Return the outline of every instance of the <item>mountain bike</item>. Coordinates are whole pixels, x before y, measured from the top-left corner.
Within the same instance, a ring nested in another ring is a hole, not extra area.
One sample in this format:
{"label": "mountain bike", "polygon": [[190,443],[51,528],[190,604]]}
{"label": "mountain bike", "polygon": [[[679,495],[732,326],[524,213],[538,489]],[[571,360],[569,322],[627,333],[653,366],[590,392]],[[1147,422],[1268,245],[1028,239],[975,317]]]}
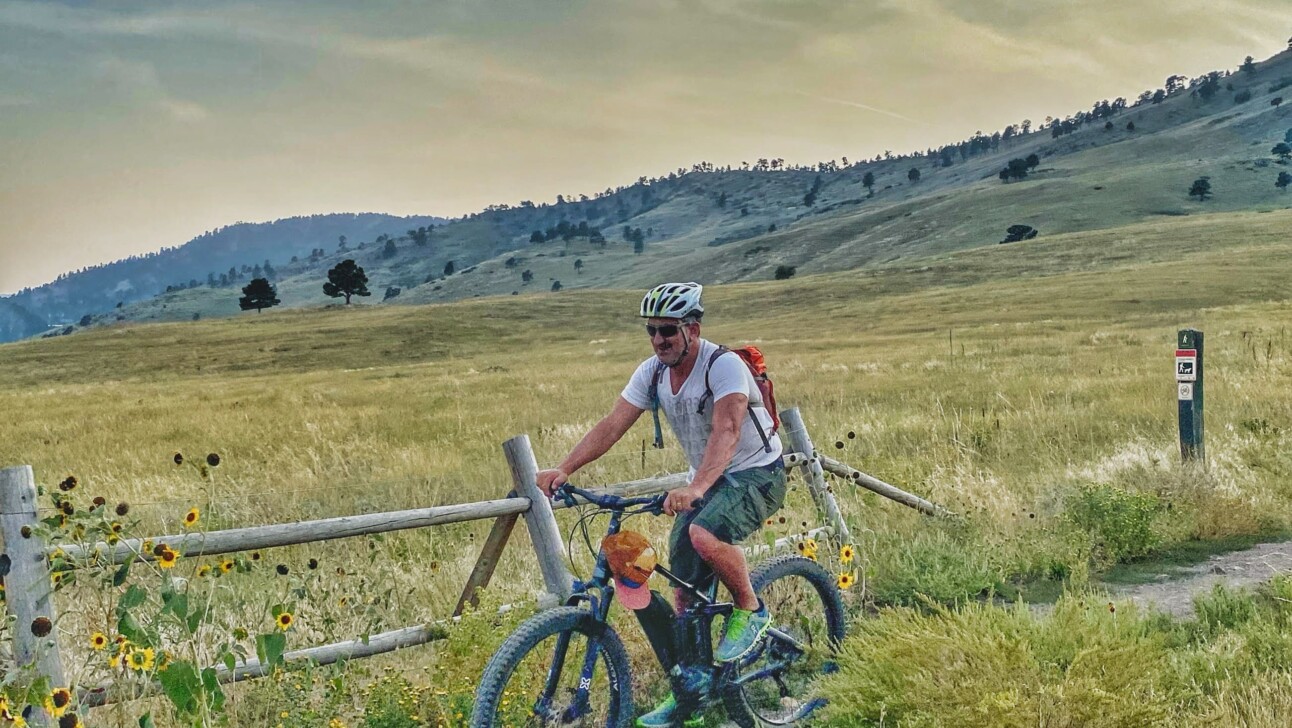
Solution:
{"label": "mountain bike", "polygon": [[[606,536],[617,533],[626,518],[643,513],[662,515],[665,495],[630,498],[588,491],[566,484],[556,495],[585,509],[574,528],[582,528],[585,544],[597,557],[590,581],[575,580],[574,593],[564,606],[541,612],[525,620],[492,656],[477,687],[470,725],[474,728],[501,726],[630,726],[634,723],[633,685],[629,654],[608,619],[615,586],[605,553],[593,548],[586,523],[599,515],[609,515]],[[805,719],[826,703],[814,690],[814,679],[835,669],[835,655],[846,631],[842,597],[831,575],[813,560],[796,556],[780,556],[762,562],[750,572],[753,585],[775,620],[758,645],[738,662],[713,665],[714,619],[732,614],[733,603],[717,601],[717,579],[702,587],[685,582],[660,563],[653,571],[689,596],[689,605],[677,619],[678,666],[668,678],[679,705],[704,710],[721,702],[730,720],[745,728],[794,724]],[[698,693],[695,685],[710,686]]]}

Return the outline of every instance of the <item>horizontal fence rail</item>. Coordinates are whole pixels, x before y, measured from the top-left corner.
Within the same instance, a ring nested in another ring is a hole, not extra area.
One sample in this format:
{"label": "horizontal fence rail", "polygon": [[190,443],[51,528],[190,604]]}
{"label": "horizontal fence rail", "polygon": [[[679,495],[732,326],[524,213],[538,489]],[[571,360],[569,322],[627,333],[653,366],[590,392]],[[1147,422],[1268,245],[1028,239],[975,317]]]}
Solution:
{"label": "horizontal fence rail", "polygon": [[836,460],[820,455],[822,467],[827,471],[850,480],[880,495],[929,515],[938,516],[951,516],[956,514],[940,506],[905,491]]}
{"label": "horizontal fence rail", "polygon": [[[524,517],[547,590],[538,605],[545,608],[565,601],[573,585],[554,511],[570,507],[562,501],[553,502],[536,489],[537,464],[527,436],[520,435],[502,446],[513,475],[513,485],[506,497],[495,500],[232,529],[156,536],[150,539],[126,539],[114,544],[72,545],[45,544],[37,537],[18,537],[23,526],[36,523],[35,484],[30,466],[0,470],[0,523],[6,554],[14,566],[8,578],[6,609],[20,625],[37,616],[56,616],[47,574],[49,558],[60,552],[71,568],[91,562],[120,564],[132,559],[154,560],[153,552],[141,553],[143,541],[151,541],[188,557],[217,555],[488,519],[495,521],[451,619],[391,630],[357,640],[349,640],[284,653],[283,661],[325,664],[377,655],[442,639],[468,604],[477,604],[477,592],[488,585],[517,521]],[[833,495],[824,483],[823,470],[846,477],[888,498],[935,516],[949,513],[942,508],[815,452],[796,408],[782,413],[794,451],[782,456],[786,469],[801,468],[816,507],[828,523],[800,534],[744,548],[749,556],[761,556],[808,538],[831,537],[844,543],[851,539]],[[15,631],[15,655],[21,665],[35,663],[38,671],[56,686],[66,685],[55,636],[37,644],[25,628]],[[597,491],[627,497],[653,495],[688,485],[688,473],[677,473],[604,486]],[[77,690],[81,706],[91,708],[156,693],[158,683],[126,689],[113,682]],[[251,659],[232,669],[216,665],[217,680],[223,684],[269,675],[273,667]],[[38,710],[35,725],[43,724]]]}
{"label": "horizontal fence rail", "polygon": [[125,539],[112,546],[103,541],[88,547],[76,545],[46,547],[47,554],[52,555],[61,549],[73,562],[84,561],[97,554],[114,563],[121,563],[132,558],[154,559],[152,553],[140,554],[141,543],[145,540],[170,547],[185,556],[216,555],[330,540],[431,526],[466,522],[526,512],[530,506],[528,498],[513,498],[326,519],[216,531],[157,536],[150,539]]}

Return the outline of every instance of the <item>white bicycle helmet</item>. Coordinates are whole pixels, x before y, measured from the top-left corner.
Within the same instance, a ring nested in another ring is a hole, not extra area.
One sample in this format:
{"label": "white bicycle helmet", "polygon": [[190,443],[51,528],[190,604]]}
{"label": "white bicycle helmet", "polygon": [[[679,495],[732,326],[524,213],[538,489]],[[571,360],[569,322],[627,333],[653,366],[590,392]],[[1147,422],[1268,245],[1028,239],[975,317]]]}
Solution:
{"label": "white bicycle helmet", "polygon": [[704,312],[701,300],[703,286],[694,282],[685,283],[664,283],[650,290],[643,298],[640,309],[640,317],[645,318],[670,318],[699,320]]}

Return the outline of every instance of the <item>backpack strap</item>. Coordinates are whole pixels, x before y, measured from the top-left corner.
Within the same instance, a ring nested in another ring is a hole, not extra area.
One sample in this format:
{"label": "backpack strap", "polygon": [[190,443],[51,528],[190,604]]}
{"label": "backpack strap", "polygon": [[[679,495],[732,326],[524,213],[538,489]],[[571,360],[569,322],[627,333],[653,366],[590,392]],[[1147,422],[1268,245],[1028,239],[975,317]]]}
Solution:
{"label": "backpack strap", "polygon": [[[709,359],[705,371],[705,391],[700,401],[697,413],[703,414],[707,401],[711,399],[713,395],[710,382],[710,374],[712,367],[718,358],[724,354],[732,351],[728,348],[719,344],[717,351]],[[755,412],[754,405],[750,401],[747,405],[748,413],[763,444],[764,452],[769,453],[773,452],[769,438]],[[748,368],[742,356],[742,365]],[[658,418],[656,424],[658,432]]]}
{"label": "backpack strap", "polygon": [[659,414],[660,403],[659,396],[659,386],[661,382],[662,376],[666,368],[662,362],[658,362],[649,389],[649,396],[651,403],[652,413],[654,424],[654,448],[659,449],[663,449],[662,431]]}

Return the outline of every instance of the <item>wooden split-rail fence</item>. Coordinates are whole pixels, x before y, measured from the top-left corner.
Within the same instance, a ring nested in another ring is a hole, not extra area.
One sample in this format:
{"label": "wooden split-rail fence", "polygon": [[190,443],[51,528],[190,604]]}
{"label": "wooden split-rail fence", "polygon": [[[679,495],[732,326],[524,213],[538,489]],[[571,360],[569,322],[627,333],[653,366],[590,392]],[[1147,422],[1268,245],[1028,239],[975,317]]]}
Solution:
{"label": "wooden split-rail fence", "polygon": [[[127,539],[114,544],[100,543],[90,546],[45,543],[37,534],[37,489],[30,465],[0,470],[0,532],[9,566],[4,578],[7,609],[13,625],[15,661],[21,666],[31,665],[54,686],[67,686],[56,630],[40,638],[29,627],[40,617],[56,623],[57,613],[51,584],[49,558],[60,550],[71,564],[82,563],[96,552],[100,563],[120,564],[134,558],[153,559],[152,553],[140,553],[143,540],[165,545],[187,557],[218,555],[493,518],[493,525],[454,611],[457,619],[467,604],[477,605],[477,590],[487,587],[518,519],[523,516],[537,557],[545,588],[539,602],[544,608],[564,603],[573,589],[573,578],[565,563],[565,549],[554,512],[567,506],[544,497],[535,483],[538,467],[528,436],[520,435],[502,443],[515,486],[504,498],[461,504],[141,539]],[[847,479],[876,493],[930,515],[946,514],[940,507],[816,452],[797,408],[782,412],[782,434],[788,436],[790,451],[782,455],[787,468],[800,467],[824,526],[809,531],[809,536],[831,535],[842,544],[851,542],[850,533],[824,477],[825,471]],[[444,638],[450,619],[286,653],[283,660],[327,664],[384,653]],[[657,494],[688,484],[686,472],[605,486],[604,492],[630,496]],[[140,692],[120,693],[114,683],[76,687],[77,702],[86,709],[140,696]],[[217,679],[224,684],[267,675],[272,668],[253,659],[232,668],[217,666]],[[744,547],[752,557],[791,545],[797,538],[781,538],[773,544]]]}

